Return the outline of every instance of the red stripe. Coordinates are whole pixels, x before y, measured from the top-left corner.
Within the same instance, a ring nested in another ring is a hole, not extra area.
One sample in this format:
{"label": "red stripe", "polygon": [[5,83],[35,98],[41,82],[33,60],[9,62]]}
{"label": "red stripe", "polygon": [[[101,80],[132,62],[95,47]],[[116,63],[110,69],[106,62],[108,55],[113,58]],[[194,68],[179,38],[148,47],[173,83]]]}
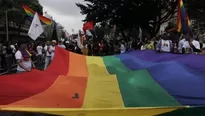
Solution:
{"label": "red stripe", "polygon": [[69,53],[65,50],[58,47],[56,47],[55,52],[54,60],[53,60],[51,65],[50,65],[46,71],[52,74],[61,75],[66,75],[68,74],[69,64]]}
{"label": "red stripe", "polygon": [[22,5],[23,9],[24,7],[25,12],[26,10],[29,11],[30,11],[34,16],[35,12],[27,6],[26,5]]}
{"label": "red stripe", "polygon": [[10,104],[17,101],[22,100],[44,91],[54,83],[57,78],[57,75],[52,75],[46,72],[43,72],[35,70],[30,73],[26,73],[13,75],[3,76],[0,77],[0,105],[5,105]]}
{"label": "red stripe", "polygon": [[56,52],[54,60],[50,66],[47,71],[39,71],[35,70],[29,73],[18,74],[14,75],[1,76],[0,79],[0,105],[7,105],[17,101],[25,99],[32,96],[40,93],[48,89],[55,81],[58,77],[60,75],[67,75],[68,73],[69,57],[69,53],[64,50],[60,50],[60,48],[56,47]]}
{"label": "red stripe", "polygon": [[[39,14],[38,14],[41,21],[43,21],[45,23],[51,23],[51,20],[50,19]],[[30,11],[34,16],[35,14],[35,12],[27,6],[26,5],[22,5],[22,7],[23,7],[25,11]]]}

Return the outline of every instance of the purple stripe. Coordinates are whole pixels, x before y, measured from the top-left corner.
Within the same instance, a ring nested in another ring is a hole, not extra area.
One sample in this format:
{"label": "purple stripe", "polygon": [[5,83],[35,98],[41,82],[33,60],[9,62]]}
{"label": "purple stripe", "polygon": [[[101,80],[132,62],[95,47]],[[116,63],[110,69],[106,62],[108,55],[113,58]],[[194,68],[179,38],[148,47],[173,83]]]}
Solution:
{"label": "purple stripe", "polygon": [[[205,56],[189,55],[179,55],[163,53],[164,54],[159,54],[152,51],[139,51],[135,52],[132,52],[118,56],[121,60],[125,66],[132,70],[134,70],[147,69],[152,77],[157,82],[180,103],[184,105],[198,106],[202,106],[205,105],[205,93],[203,92],[205,87],[205,71],[203,72],[199,72],[195,71],[196,69],[200,67],[204,69],[205,65],[205,61],[203,61],[204,57]],[[195,61],[191,61],[195,59],[197,60]],[[192,66],[192,69],[188,67]],[[199,67],[197,66],[200,65]]]}
{"label": "purple stripe", "polygon": [[162,53],[158,53],[154,51],[150,50],[146,50],[148,51],[140,51],[130,52],[129,55],[131,55],[145,61],[157,62],[161,62],[174,61],[181,63],[184,65],[185,65],[190,68],[198,71],[205,71],[205,56],[201,55],[195,55],[191,54],[187,55],[176,54]]}

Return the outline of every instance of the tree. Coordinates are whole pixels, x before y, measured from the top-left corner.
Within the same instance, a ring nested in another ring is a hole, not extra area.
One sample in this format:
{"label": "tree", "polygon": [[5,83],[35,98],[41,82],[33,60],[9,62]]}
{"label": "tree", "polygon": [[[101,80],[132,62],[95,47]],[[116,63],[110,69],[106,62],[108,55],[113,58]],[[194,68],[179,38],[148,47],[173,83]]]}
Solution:
{"label": "tree", "polygon": [[173,22],[169,22],[166,28],[165,27],[165,31],[167,31],[176,27],[176,26]]}
{"label": "tree", "polygon": [[204,21],[205,19],[205,1],[203,0],[184,0],[185,7],[187,10],[188,14],[191,19],[195,19],[196,21],[196,19],[200,21]]}
{"label": "tree", "polygon": [[[13,23],[8,23],[11,25],[9,26],[17,27],[19,34],[21,30],[24,25],[26,20],[27,20],[27,15],[22,7],[22,4],[28,5],[31,8],[41,14],[43,13],[42,10],[42,6],[40,5],[38,0],[0,0],[0,15],[3,19],[7,19],[5,17],[5,13],[7,10],[8,14],[8,21]],[[2,22],[0,23],[4,23],[6,22]]]}
{"label": "tree", "polygon": [[159,32],[160,26],[161,24],[168,21],[175,13],[176,12],[177,0],[119,0],[112,2],[114,1],[102,0],[85,0],[86,4],[79,3],[75,4],[81,9],[81,13],[86,16],[85,20],[83,21],[88,21],[92,20],[96,23],[106,23],[110,25],[111,26],[115,24],[119,27],[121,31],[124,36],[123,31],[126,29],[131,29],[134,27],[138,28],[139,26],[149,31],[150,34],[154,35]]}

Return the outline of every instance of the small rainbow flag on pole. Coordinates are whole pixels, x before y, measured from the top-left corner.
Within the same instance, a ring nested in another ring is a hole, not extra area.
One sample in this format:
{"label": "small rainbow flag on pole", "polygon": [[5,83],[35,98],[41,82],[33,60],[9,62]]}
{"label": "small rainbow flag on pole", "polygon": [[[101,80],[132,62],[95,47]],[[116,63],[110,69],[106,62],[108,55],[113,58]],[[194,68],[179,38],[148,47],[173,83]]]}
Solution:
{"label": "small rainbow flag on pole", "polygon": [[[22,6],[26,13],[29,17],[29,19],[33,19],[35,14],[35,12],[27,6],[26,5],[22,5]],[[52,21],[50,19],[43,16],[39,14],[38,14],[41,22],[46,25],[51,25],[52,23]]]}
{"label": "small rainbow flag on pole", "polygon": [[184,34],[189,32],[190,30],[191,23],[188,16],[186,12],[186,10],[183,3],[183,0],[178,0],[178,9],[177,14],[178,12],[177,19],[177,32],[182,32]]}

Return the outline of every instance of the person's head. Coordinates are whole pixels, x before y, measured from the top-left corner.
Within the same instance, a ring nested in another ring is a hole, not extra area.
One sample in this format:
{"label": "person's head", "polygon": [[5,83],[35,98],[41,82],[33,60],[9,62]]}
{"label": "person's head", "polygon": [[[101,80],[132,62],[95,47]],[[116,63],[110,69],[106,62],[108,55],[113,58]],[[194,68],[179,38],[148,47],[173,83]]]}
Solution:
{"label": "person's head", "polygon": [[56,45],[57,41],[56,40],[52,40],[51,45],[54,46]]}
{"label": "person's head", "polygon": [[126,42],[123,40],[122,39],[121,44],[124,44]]}
{"label": "person's head", "polygon": [[162,39],[166,40],[170,38],[169,37],[167,33],[163,33],[162,35]]}
{"label": "person's head", "polygon": [[64,43],[61,41],[58,42],[60,46],[61,45]]}
{"label": "person's head", "polygon": [[42,46],[42,43],[40,42],[37,44],[40,46]]}
{"label": "person's head", "polygon": [[19,49],[27,49],[27,45],[26,42],[20,42],[17,44]]}
{"label": "person's head", "polygon": [[188,41],[192,40],[192,38],[190,34],[188,33],[184,35],[184,38]]}
{"label": "person's head", "polygon": [[49,46],[50,44],[49,40],[48,42],[47,40],[46,45]]}
{"label": "person's head", "polygon": [[7,41],[8,45],[11,45],[11,41]]}
{"label": "person's head", "polygon": [[152,42],[149,40],[148,39],[146,43],[149,44]]}

